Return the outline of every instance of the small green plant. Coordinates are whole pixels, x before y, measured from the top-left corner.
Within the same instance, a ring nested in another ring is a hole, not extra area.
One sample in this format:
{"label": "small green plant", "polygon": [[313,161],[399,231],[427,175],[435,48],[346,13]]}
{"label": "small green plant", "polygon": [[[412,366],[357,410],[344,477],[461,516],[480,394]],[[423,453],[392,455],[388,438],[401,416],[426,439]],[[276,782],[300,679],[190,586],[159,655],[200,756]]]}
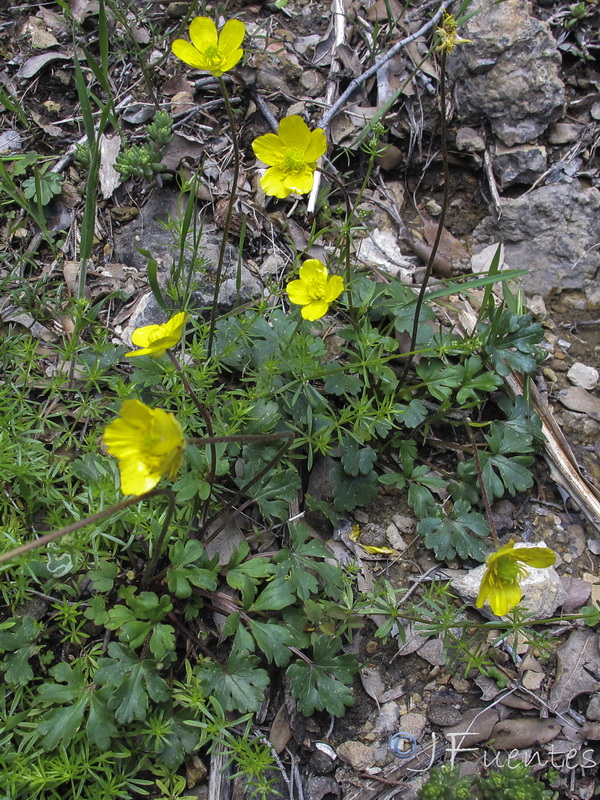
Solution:
{"label": "small green plant", "polygon": [[545,784],[532,777],[530,769],[521,762],[511,762],[507,760],[500,771],[491,771],[487,777],[470,775],[460,778],[458,765],[447,765],[432,770],[429,779],[417,792],[418,800],[468,800],[471,796],[477,800],[552,800],[554,792],[546,788]]}
{"label": "small green plant", "polygon": [[148,141],[141,145],[132,145],[125,148],[117,157],[115,168],[122,176],[124,180],[133,177],[139,177],[149,182],[165,168],[160,161],[166,147],[173,135],[173,121],[171,116],[166,112],[158,110],[155,115],[153,121],[146,130]]}

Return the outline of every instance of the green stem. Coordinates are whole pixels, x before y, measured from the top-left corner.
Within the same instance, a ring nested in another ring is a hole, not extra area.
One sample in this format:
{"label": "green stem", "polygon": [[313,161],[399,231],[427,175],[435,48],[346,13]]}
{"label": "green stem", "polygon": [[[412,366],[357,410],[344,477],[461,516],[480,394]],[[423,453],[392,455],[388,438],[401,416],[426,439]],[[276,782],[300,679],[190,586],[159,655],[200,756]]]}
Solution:
{"label": "green stem", "polygon": [[224,100],[232,135],[234,160],[232,186],[224,225],[215,281],[213,300],[210,319],[207,349],[207,359],[211,359],[217,313],[218,297],[228,237],[237,191],[240,167],[240,156],[237,138],[235,120],[232,107],[225,83],[222,77],[218,77],[219,84]]}
{"label": "green stem", "polygon": [[153,554],[151,559],[147,564],[144,571],[141,582],[141,588],[145,589],[155,572],[156,566],[161,553],[168,529],[169,524],[174,513],[176,500],[174,492],[169,488],[162,490],[167,498],[169,503],[161,531],[157,541],[153,550]]}
{"label": "green stem", "polygon": [[449,175],[446,133],[446,53],[443,49],[441,53],[440,78],[440,124],[441,150],[443,167],[444,183],[442,207],[435,239],[433,244],[416,304],[413,326],[409,351],[403,371],[399,381],[399,386],[404,383],[412,362],[418,334],[420,313],[428,283],[432,273],[434,260],[438,250],[442,234],[449,201]]}
{"label": "green stem", "polygon": [[97,523],[117,512],[125,509],[135,504],[170,491],[169,489],[159,489],[155,488],[143,494],[134,496],[110,507],[64,527],[35,539],[8,552],[0,555],[0,563],[3,563],[21,555],[44,546],[66,535],[74,532],[88,525]]}
{"label": "green stem", "polygon": [[346,278],[346,288],[348,300],[349,312],[353,322],[355,317],[351,284],[350,251],[350,238],[351,228],[354,211],[346,188],[341,180],[335,174],[323,170],[319,170],[323,175],[333,181],[342,193],[345,201],[346,209],[346,222],[342,230],[342,237],[344,245],[344,255]]}
{"label": "green stem", "polygon": [[[166,352],[179,374],[186,390],[188,394],[196,406],[205,423],[207,432],[209,437],[214,437],[214,431],[211,416],[192,388],[182,367],[174,353],[169,348]],[[208,496],[204,502],[201,519],[203,525],[207,517],[211,499],[212,491],[216,475],[217,457],[215,442],[209,442],[210,450],[210,470],[207,479],[210,489]]]}

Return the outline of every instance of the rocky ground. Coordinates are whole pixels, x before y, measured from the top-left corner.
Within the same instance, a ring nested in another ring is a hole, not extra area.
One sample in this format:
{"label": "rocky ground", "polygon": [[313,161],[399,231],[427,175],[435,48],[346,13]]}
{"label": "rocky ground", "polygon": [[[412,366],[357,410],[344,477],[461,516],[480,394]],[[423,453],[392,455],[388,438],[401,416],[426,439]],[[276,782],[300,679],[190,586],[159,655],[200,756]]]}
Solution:
{"label": "rocky ground", "polygon": [[[477,12],[459,31],[470,43],[456,48],[448,58],[451,191],[437,274],[486,270],[500,242],[504,268],[529,270],[523,280],[530,312],[545,325],[548,356],[536,386],[579,462],[588,498],[574,502],[554,459],[538,466],[536,492],[494,507],[498,529],[527,542],[544,542],[560,556],[540,587],[533,575],[525,596],[540,618],[573,611],[600,599],[600,521],[595,511],[600,500],[600,400],[598,367],[600,346],[600,75],[598,60],[600,10],[594,1],[571,5],[554,2],[472,0],[470,10]],[[549,630],[557,638],[546,653],[524,646],[515,655],[500,647],[492,648],[503,682],[454,671],[445,664],[439,641],[409,628],[385,647],[365,631],[355,635],[354,645],[364,661],[354,705],[342,720],[291,718],[272,734],[282,742],[294,738],[303,751],[306,799],[412,797],[430,764],[454,759],[470,771],[495,757],[483,744],[492,737],[500,750],[515,750],[540,773],[550,764],[559,772],[554,785],[560,797],[587,800],[597,792],[600,730],[600,639],[596,630],[561,622]],[[280,10],[269,4],[229,8],[245,21],[253,46],[247,63],[234,72],[235,98],[243,113],[241,144],[245,157],[237,217],[247,222],[240,300],[259,297],[271,277],[284,273],[288,249],[280,233],[284,225],[300,250],[306,245],[311,216],[298,215],[286,222],[288,208],[269,203],[260,190],[248,142],[270,128],[257,104],[256,91],[267,98],[272,115],[303,113],[316,124],[340,87],[370,67],[369,46],[381,55],[399,35],[388,27],[388,5],[401,16],[396,0],[346,4],[346,25],[334,29],[331,8],[292,0]],[[438,66],[423,37],[389,62],[370,82],[361,86],[330,124],[331,142],[356,162],[360,132],[384,102],[406,82],[387,119],[387,147],[363,200],[372,228],[356,246],[356,261],[418,284],[441,210],[442,174],[439,161]],[[142,246],[159,261],[159,274],[167,275],[174,259],[164,225],[180,213],[174,181],[150,189],[132,181],[118,185],[107,141],[101,176],[103,195],[96,234],[106,256],[91,274],[90,291],[124,290],[131,299],[110,317],[115,335],[127,342],[132,329],[161,318],[146,284]],[[202,244],[209,259],[216,254],[232,175],[224,112],[210,79],[197,80],[159,50],[149,58],[158,65],[161,103],[175,115],[178,130],[163,160],[167,175],[190,175],[202,153],[206,180],[199,190],[206,209]],[[37,144],[60,160],[77,136],[67,121],[77,110],[74,89],[60,63],[70,57],[71,44],[53,6],[0,10],[2,27],[18,44],[5,46],[4,86],[22,96],[35,113]],[[459,597],[473,601],[473,574],[439,565],[417,544],[409,509],[392,495],[354,515],[365,544],[394,547],[401,557],[367,562],[366,571],[413,590],[436,576],[450,578]],[[126,71],[118,88],[123,120],[133,129],[152,118],[153,107]],[[77,170],[68,158],[61,166],[67,182],[50,222],[69,230],[79,204]],[[412,759],[397,759],[389,752],[389,739],[398,732],[414,736],[418,751]],[[0,152],[9,155],[31,146],[7,123],[0,134]],[[0,313],[5,321],[17,319],[43,338],[54,334],[30,316],[5,305]],[[237,249],[232,238],[230,268],[220,298],[224,306],[235,301]],[[423,22],[421,3],[414,3],[400,25],[401,34]],[[62,271],[67,285],[75,279],[67,258],[64,265],[48,264],[47,271]],[[181,3],[160,4],[160,12],[177,21]],[[325,243],[316,242],[307,252],[318,257]],[[76,9],[84,20],[91,7],[83,1]],[[421,64],[418,75],[406,81],[415,62]],[[451,734],[470,729],[464,741]],[[189,114],[200,101],[201,115]],[[344,37],[335,51],[334,35]]]}

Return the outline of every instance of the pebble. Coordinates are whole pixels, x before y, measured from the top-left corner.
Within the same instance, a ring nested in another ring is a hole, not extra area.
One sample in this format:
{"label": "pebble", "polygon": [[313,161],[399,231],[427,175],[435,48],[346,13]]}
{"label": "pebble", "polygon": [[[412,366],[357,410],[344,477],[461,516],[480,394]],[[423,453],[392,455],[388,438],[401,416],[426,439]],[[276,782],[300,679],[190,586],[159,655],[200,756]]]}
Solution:
{"label": "pebble", "polygon": [[418,742],[424,730],[427,723],[427,718],[422,714],[414,712],[410,712],[400,717],[398,724],[399,730],[404,733],[408,733],[415,737]]}
{"label": "pebble", "polygon": [[590,720],[596,721],[600,721],[600,693],[594,693],[591,697],[586,712],[586,717]]}
{"label": "pebble", "polygon": [[427,708],[427,717],[430,722],[441,727],[451,727],[457,725],[460,721],[462,717],[462,712],[454,705],[443,702],[434,697]]}
{"label": "pebble", "polygon": [[354,510],[353,515],[355,520],[360,524],[367,524],[369,521],[369,515],[362,511],[358,510]]}
{"label": "pebble", "polygon": [[346,741],[339,745],[336,752],[339,758],[357,771],[364,771],[374,765],[375,761],[375,755],[372,748],[360,742],[354,741]]}
{"label": "pebble", "polygon": [[579,362],[575,362],[569,369],[567,373],[567,377],[573,385],[589,390],[593,390],[597,387],[600,376],[598,370],[593,367],[585,365]]}
{"label": "pebble", "polygon": [[524,674],[522,679],[522,683],[525,688],[534,691],[538,690],[541,686],[543,682],[545,677],[543,673],[532,670],[527,670]]}

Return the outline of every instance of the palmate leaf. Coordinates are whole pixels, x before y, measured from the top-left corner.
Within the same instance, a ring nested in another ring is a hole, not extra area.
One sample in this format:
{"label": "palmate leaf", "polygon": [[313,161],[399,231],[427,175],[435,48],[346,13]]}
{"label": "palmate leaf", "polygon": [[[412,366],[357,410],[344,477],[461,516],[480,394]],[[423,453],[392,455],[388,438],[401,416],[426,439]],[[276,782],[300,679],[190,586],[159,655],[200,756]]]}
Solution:
{"label": "palmate leaf", "polygon": [[149,698],[156,702],[165,702],[170,696],[168,684],[158,675],[156,662],[150,659],[139,660],[133,651],[116,642],[110,642],[108,649],[109,658],[99,659],[99,667],[94,674],[94,683],[109,686],[112,692],[107,706],[114,711],[116,722],[123,724],[146,718],[149,703]]}
{"label": "palmate leaf", "polygon": [[441,560],[452,560],[457,554],[463,559],[471,557],[479,561],[485,561],[485,546],[482,540],[489,534],[489,526],[485,519],[480,513],[471,511],[470,506],[466,501],[460,500],[455,503],[451,516],[444,515],[427,517],[419,521],[417,525],[417,532],[423,536],[427,547],[433,549],[437,558]]}
{"label": "palmate leaf", "polygon": [[86,681],[81,663],[76,663],[73,667],[65,662],[61,662],[50,670],[51,676],[55,679],[55,683],[46,682],[39,688],[39,697],[42,704],[51,703],[59,706],[46,710],[38,727],[38,733],[43,737],[42,746],[47,750],[52,750],[60,745],[65,746],[72,740],[84,723],[87,710],[87,718],[85,725],[90,742],[103,749],[108,747],[111,740],[118,732],[114,722],[114,717],[107,704],[111,693],[105,689],[96,689]]}
{"label": "palmate leaf", "polygon": [[518,315],[505,310],[496,310],[492,315],[491,323],[480,324],[477,329],[484,337],[484,344],[483,351],[499,375],[504,376],[508,375],[511,370],[528,374],[534,372],[537,365],[537,350],[536,346],[543,338],[543,329],[541,324],[532,322],[530,315]]}
{"label": "palmate leaf", "polygon": [[349,685],[358,668],[358,663],[352,654],[340,654],[341,640],[337,637],[321,635],[315,637],[313,645],[313,663],[298,661],[288,667],[286,675],[290,681],[291,695],[296,699],[299,711],[307,717],[317,710],[325,710],[337,717],[343,716],[347,707],[353,704],[353,696]]}
{"label": "palmate leaf", "polygon": [[[532,436],[521,429],[512,427],[508,422],[493,422],[490,428],[490,434],[484,436],[489,446],[489,450],[479,452],[479,458],[485,490],[490,498],[502,498],[507,490],[513,497],[519,491],[525,491],[533,485],[533,475],[528,468],[534,461],[534,457],[528,454],[533,450]],[[458,467],[459,476],[476,481],[477,471],[473,458]]]}
{"label": "palmate leaf", "polygon": [[212,661],[205,661],[198,668],[197,673],[204,685],[207,695],[213,695],[225,711],[235,711],[243,713],[256,711],[263,699],[265,690],[269,682],[269,676],[265,670],[257,667],[259,658],[244,651],[239,651],[231,653],[226,667]]}
{"label": "palmate leaf", "polygon": [[15,624],[9,629],[0,631],[0,652],[7,653],[0,662],[0,668],[4,673],[4,679],[9,686],[25,685],[32,681],[34,676],[29,660],[41,649],[41,645],[34,644],[44,628],[33,617],[26,616],[7,621],[6,625]]}

